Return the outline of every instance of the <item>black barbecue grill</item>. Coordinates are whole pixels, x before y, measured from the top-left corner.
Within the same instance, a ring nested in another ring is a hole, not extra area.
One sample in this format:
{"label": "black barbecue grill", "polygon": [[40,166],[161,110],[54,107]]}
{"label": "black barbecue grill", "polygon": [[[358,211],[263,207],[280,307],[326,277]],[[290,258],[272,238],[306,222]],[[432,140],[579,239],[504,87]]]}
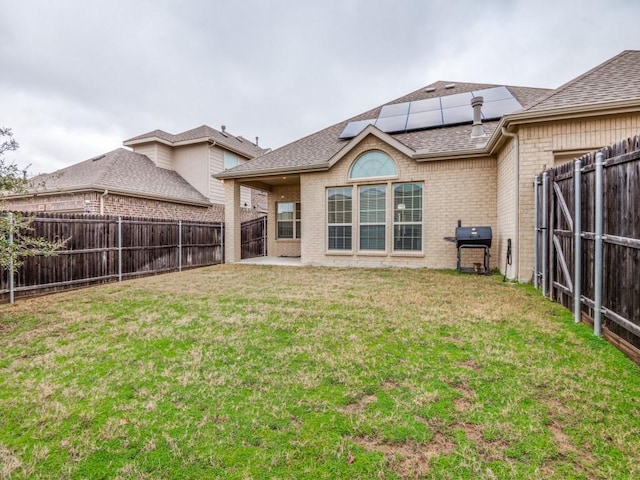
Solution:
{"label": "black barbecue grill", "polygon": [[[489,250],[492,243],[492,230],[490,226],[482,226],[462,227],[460,220],[456,229],[456,233],[455,237],[445,237],[445,240],[455,243],[457,250],[457,272],[478,273],[490,274],[490,266],[489,262],[490,256]],[[484,265],[474,263],[474,267],[462,267],[461,263],[462,249],[484,249]]]}

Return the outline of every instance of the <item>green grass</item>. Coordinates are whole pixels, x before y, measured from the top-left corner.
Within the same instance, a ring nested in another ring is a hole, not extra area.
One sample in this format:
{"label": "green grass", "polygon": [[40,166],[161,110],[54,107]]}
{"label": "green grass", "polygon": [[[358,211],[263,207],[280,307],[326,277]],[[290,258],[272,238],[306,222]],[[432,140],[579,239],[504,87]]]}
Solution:
{"label": "green grass", "polygon": [[575,325],[569,312],[543,298],[531,287],[501,283],[501,277],[464,276],[430,270],[298,268],[230,265],[193,270],[0,305],[0,479],[44,478],[195,479],[315,479],[640,478],[640,371],[637,366],[583,325]]}

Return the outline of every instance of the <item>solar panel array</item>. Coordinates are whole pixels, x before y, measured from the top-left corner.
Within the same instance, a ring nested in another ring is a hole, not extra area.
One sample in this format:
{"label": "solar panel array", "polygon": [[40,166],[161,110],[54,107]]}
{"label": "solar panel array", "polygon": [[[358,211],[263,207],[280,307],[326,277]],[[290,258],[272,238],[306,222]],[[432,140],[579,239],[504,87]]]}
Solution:
{"label": "solar panel array", "polygon": [[482,116],[483,120],[499,119],[504,115],[522,108],[522,106],[506,87],[501,86],[492,88],[409,102],[386,105],[382,107],[378,118],[349,122],[343,130],[339,138],[348,139],[356,136],[370,124],[387,133],[399,133],[416,130],[473,122],[473,109],[471,105],[471,98],[479,96],[483,97]]}

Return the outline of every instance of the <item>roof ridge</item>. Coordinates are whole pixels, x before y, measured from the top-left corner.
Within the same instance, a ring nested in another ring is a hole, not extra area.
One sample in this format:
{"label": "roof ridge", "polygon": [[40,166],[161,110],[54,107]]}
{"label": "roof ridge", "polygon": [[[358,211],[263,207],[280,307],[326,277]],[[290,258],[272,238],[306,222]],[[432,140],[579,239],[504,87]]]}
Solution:
{"label": "roof ridge", "polygon": [[547,95],[523,109],[523,111],[528,111],[532,109],[536,106],[561,93],[571,86],[607,66],[622,57],[632,52],[640,52],[637,50],[625,50],[612,57],[598,65],[597,65],[586,72],[572,79],[553,90]]}

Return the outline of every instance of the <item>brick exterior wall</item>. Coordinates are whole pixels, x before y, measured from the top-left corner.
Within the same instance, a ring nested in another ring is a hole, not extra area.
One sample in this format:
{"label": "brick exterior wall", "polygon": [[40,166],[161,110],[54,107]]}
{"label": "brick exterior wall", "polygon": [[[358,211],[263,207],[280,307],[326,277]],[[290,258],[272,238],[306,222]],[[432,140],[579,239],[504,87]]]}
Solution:
{"label": "brick exterior wall", "polygon": [[[327,172],[306,174],[301,176],[300,189],[302,216],[302,230],[301,253],[303,264],[314,264],[350,266],[408,266],[442,268],[454,268],[456,264],[456,250],[454,244],[444,241],[443,236],[454,236],[458,218],[465,225],[489,225],[496,229],[496,191],[497,185],[496,160],[492,158],[429,162],[416,162],[373,136],[369,136],[343,158]],[[348,177],[350,166],[360,154],[373,149],[380,150],[388,154],[395,162],[398,169],[398,178],[371,181],[367,184],[388,184],[387,194],[391,195],[391,184],[407,182],[424,182],[423,252],[392,252],[390,220],[387,229],[387,250],[384,254],[358,253],[355,235],[357,224],[353,223],[354,239],[354,250],[348,254],[327,252],[326,239],[327,234],[326,217],[326,188],[352,185],[356,196],[357,186],[365,183],[350,181]],[[270,215],[274,210],[276,200],[295,200],[295,190],[291,189],[287,192],[275,191],[270,202]],[[472,252],[465,252],[465,264],[480,261]],[[269,239],[274,237],[273,222],[269,222]],[[280,252],[276,244],[269,252]]]}
{"label": "brick exterior wall", "polygon": [[[115,215],[210,222],[224,222],[224,205],[214,203],[211,207],[188,205],[164,201],[113,194],[109,194],[103,198],[105,215]],[[86,192],[82,193],[53,195],[44,195],[27,198],[6,199],[0,202],[0,209],[19,211],[35,211],[65,213],[77,213],[100,214],[100,202],[101,192]],[[251,220],[263,215],[257,208],[243,209],[240,214],[241,221]],[[264,194],[256,193],[258,199],[262,200]]]}
{"label": "brick exterior wall", "polygon": [[519,280],[524,281],[532,281],[534,264],[533,239],[534,225],[534,176],[542,171],[545,165],[552,168],[556,163],[555,158],[564,158],[563,152],[577,150],[595,150],[640,133],[640,112],[635,114],[615,115],[576,120],[569,120],[522,126],[518,131],[520,144],[520,229],[519,244],[520,248],[519,267]]}

